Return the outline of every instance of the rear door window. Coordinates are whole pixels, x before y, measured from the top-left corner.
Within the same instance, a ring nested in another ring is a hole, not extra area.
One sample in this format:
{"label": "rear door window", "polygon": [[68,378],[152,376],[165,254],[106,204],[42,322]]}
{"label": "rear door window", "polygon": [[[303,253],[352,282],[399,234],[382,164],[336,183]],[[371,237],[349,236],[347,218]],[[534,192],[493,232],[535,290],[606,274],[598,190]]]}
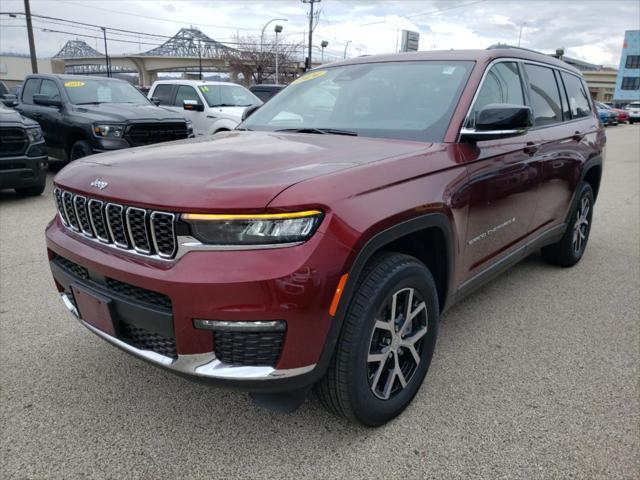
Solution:
{"label": "rear door window", "polygon": [[479,91],[472,110],[471,121],[474,122],[478,112],[484,107],[490,104],[508,104],[525,105],[523,86],[517,62],[501,62],[492,66],[486,75],[482,86]]}
{"label": "rear door window", "polygon": [[562,121],[562,109],[559,90],[552,68],[529,64],[525,64],[525,70],[529,79],[530,99],[531,105],[534,115],[534,126],[543,126],[558,123]]}
{"label": "rear door window", "polygon": [[577,76],[562,72],[561,74],[566,90],[568,98],[570,110],[573,118],[579,118],[586,117],[591,115],[591,102],[582,82]]}
{"label": "rear door window", "polygon": [[157,99],[161,105],[173,105],[173,101],[174,85],[168,84],[161,84],[157,85],[152,95],[152,97]]}
{"label": "rear door window", "polygon": [[22,91],[22,102],[28,104],[33,104],[33,95],[39,92],[41,81],[41,79],[35,78],[31,78],[26,81]]}

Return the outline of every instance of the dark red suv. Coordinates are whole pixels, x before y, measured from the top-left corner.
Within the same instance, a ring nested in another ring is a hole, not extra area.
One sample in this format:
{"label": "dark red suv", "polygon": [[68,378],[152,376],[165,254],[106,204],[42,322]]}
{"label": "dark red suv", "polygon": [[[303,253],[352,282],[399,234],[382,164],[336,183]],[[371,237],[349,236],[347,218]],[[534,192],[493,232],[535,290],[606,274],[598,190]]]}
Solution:
{"label": "dark red suv", "polygon": [[487,280],[537,249],[551,262],[566,267],[579,261],[585,250],[602,171],[603,129],[579,72],[559,60],[519,49],[507,48],[482,51],[446,51],[363,57],[327,66],[303,76],[245,120],[238,130],[215,136],[96,155],[73,162],[55,177],[58,214],[46,229],[48,251],[55,282],[65,304],[88,329],[127,352],[179,374],[248,390],[257,402],[290,409],[298,405],[313,385],[330,410],[367,425],[379,425],[395,417],[408,405],[420,387],[433,355],[441,313]]}

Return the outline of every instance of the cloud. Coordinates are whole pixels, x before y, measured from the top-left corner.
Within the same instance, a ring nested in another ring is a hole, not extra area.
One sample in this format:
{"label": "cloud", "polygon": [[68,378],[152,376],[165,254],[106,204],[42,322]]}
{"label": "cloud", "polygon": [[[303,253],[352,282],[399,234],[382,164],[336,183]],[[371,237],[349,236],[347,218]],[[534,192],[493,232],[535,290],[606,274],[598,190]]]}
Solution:
{"label": "cloud", "polygon": [[[348,41],[350,54],[372,54],[394,52],[402,29],[417,31],[421,34],[420,49],[483,48],[498,42],[516,44],[522,23],[522,46],[547,52],[564,47],[566,54],[589,62],[617,66],[625,29],[639,29],[640,3],[636,0],[610,0],[606,2],[587,3],[583,0],[458,0],[377,1],[373,0],[324,0],[315,7],[321,11],[313,42],[329,41],[328,54],[341,56]],[[306,42],[308,4],[295,0],[209,0],[156,1],[134,0],[102,3],[86,0],[66,0],[46,1],[32,0],[32,13],[148,33],[172,35],[181,27],[194,25],[212,38],[222,41],[231,41],[237,35],[259,35],[261,27],[271,18],[280,17],[289,19],[284,25],[283,41]],[[100,36],[99,32],[34,21],[38,56],[52,56],[68,40],[77,36],[102,51],[100,39],[85,38],[79,35]],[[1,17],[0,22],[0,51],[26,53],[28,49],[24,19]],[[115,37],[108,47],[113,54],[151,49],[153,45],[140,45],[136,43],[116,42]],[[23,0],[2,0],[3,11],[23,11]],[[142,37],[141,43],[161,43],[160,39]],[[64,34],[41,31],[43,28],[73,32]]]}

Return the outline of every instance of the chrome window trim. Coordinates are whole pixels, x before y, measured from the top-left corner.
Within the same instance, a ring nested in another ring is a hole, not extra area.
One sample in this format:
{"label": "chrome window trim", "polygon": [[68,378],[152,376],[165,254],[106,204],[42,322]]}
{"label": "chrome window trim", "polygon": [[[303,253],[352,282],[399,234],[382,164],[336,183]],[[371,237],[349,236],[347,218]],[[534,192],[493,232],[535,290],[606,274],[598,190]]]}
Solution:
{"label": "chrome window trim", "polygon": [[[487,74],[494,65],[500,63],[510,63],[517,62],[522,66],[526,63],[545,67],[562,71],[572,75],[579,79],[584,85],[584,78],[568,69],[560,66],[528,59],[513,57],[501,57],[493,60],[486,66],[480,81],[464,118],[456,141],[457,143],[461,142],[462,136],[462,130],[465,129],[469,121],[472,110],[480,91],[484,84]],[[585,117],[578,119],[572,119],[556,123],[552,125],[538,126],[534,126],[530,128],[545,128],[551,126],[556,126],[576,120],[583,120],[589,117]],[[528,91],[528,86],[526,83],[526,78],[522,78],[522,72],[520,72],[521,81],[524,82],[523,88]],[[526,90],[524,93],[528,97]]]}
{"label": "chrome window trim", "polygon": [[91,207],[92,203],[99,204],[100,212],[108,236],[109,234],[108,224],[104,210],[104,202],[100,200],[94,199],[93,198],[88,201],[87,205],[87,209],[90,223],[95,233],[95,237],[101,242],[106,244],[111,243],[111,239],[107,237],[104,238],[99,236],[93,217]]}
{"label": "chrome window trim", "polygon": [[[113,245],[119,249],[124,250],[130,250],[128,243],[126,244],[119,243],[113,233],[109,216],[109,210],[111,207],[115,207],[119,209],[119,213],[122,219],[122,216],[124,209],[123,205],[111,203],[110,202],[105,205],[105,214],[107,222],[107,226],[109,234],[113,240]],[[126,226],[123,218],[123,228]],[[125,237],[127,232],[125,227]]]}
{"label": "chrome window trim", "polygon": [[92,239],[95,236],[93,231],[88,232],[83,228],[82,223],[80,219],[78,203],[78,199],[84,199],[84,207],[87,218],[89,220],[90,228],[93,228],[89,215],[87,207],[88,202],[86,196],[76,194],[73,198],[73,203],[74,209],[80,230],[80,233]]}
{"label": "chrome window trim", "polygon": [[[158,256],[164,259],[172,259],[176,253],[178,245],[178,241],[175,232],[175,227],[176,215],[172,213],[168,212],[157,211],[153,211],[150,215],[149,222],[152,244],[157,256]],[[154,218],[157,215],[167,215],[171,217],[171,227],[172,237],[174,241],[173,251],[169,254],[163,253],[159,250],[155,233]]]}
{"label": "chrome window trim", "polygon": [[[127,230],[131,244],[136,252],[141,253],[147,255],[151,255],[151,240],[148,233],[146,223],[148,214],[147,210],[136,207],[127,207],[125,213],[126,224]],[[143,212],[143,224],[145,235],[146,241],[150,248],[149,249],[139,248],[136,244],[131,228],[130,215],[131,212],[137,212]]]}
{"label": "chrome window trim", "polygon": [[[69,213],[66,204],[64,200],[67,194],[71,197],[71,204],[73,207],[74,203],[74,197],[72,193],[67,191],[63,191],[62,197],[63,201],[63,206],[66,217],[67,217],[68,225],[71,229],[77,232],[80,232],[80,228],[73,225],[70,219]],[[76,214],[77,215],[74,208],[74,217]],[[78,220],[76,215],[76,221],[79,224]]]}
{"label": "chrome window trim", "polygon": [[278,369],[267,366],[250,366],[226,364],[217,359],[213,352],[197,354],[178,355],[176,359],[170,358],[150,350],[139,349],[94,327],[81,319],[78,311],[70,300],[67,293],[62,293],[61,298],[66,307],[79,321],[85,327],[90,331],[108,342],[132,355],[168,369],[174,371],[197,377],[232,380],[274,380],[280,378],[293,377],[311,372],[317,365],[313,364],[291,369]]}

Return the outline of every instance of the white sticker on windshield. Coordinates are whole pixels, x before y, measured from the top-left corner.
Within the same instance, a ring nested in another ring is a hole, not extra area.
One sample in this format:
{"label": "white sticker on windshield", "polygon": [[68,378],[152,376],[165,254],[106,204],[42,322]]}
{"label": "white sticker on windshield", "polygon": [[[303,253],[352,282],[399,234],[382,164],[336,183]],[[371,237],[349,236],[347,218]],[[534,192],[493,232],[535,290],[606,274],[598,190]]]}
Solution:
{"label": "white sticker on windshield", "polygon": [[108,103],[112,102],[111,88],[110,87],[106,87],[100,86],[97,90],[97,101],[100,102]]}
{"label": "white sticker on windshield", "polygon": [[444,66],[442,73],[446,75],[450,75],[454,73],[456,69],[456,67],[452,66],[446,66],[445,68]]}

